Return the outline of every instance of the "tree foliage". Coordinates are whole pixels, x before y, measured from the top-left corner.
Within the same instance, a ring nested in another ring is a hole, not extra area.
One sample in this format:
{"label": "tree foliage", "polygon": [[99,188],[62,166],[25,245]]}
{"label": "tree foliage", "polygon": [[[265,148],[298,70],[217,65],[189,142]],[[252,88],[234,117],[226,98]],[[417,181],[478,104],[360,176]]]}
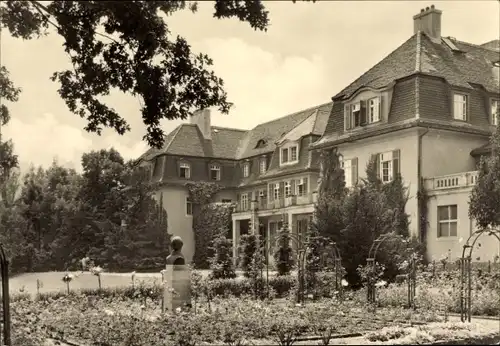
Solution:
{"label": "tree foliage", "polygon": [[214,238],[213,243],[213,250],[214,254],[210,261],[210,266],[211,270],[210,279],[232,279],[236,278],[236,274],[235,269],[233,264],[232,247],[232,241],[226,237],[227,230],[224,229]]}
{"label": "tree foliage", "polygon": [[[116,89],[141,99],[141,115],[147,131],[144,139],[152,146],[161,147],[165,137],[160,125],[160,119],[185,119],[193,110],[216,106],[222,113],[227,113],[231,105],[223,88],[223,81],[210,70],[213,61],[205,54],[194,54],[188,42],[181,36],[174,37],[169,30],[168,19],[176,11],[187,10],[196,12],[197,2],[183,0],[169,1],[56,1],[51,2],[7,0],[0,3],[0,25],[14,37],[28,40],[55,33],[64,40],[63,47],[72,65],[70,69],[54,72],[51,79],[59,83],[59,93],[71,112],[85,119],[87,123],[85,130],[100,134],[103,128],[110,127],[121,135],[130,130],[130,125],[117,111],[102,101],[101,97],[109,94],[111,90]],[[239,1],[235,0],[215,0],[214,18],[235,18],[248,23],[254,30],[266,30],[269,23],[268,13],[260,0]],[[18,91],[9,80],[6,69],[2,68],[0,75],[0,86],[9,86],[0,90],[9,92],[12,102],[17,96]],[[5,107],[1,108],[2,115],[8,114]]]}
{"label": "tree foliage", "polygon": [[275,262],[276,269],[278,275],[289,275],[293,267],[294,263],[294,255],[292,247],[290,245],[291,240],[290,231],[287,223],[283,223],[283,228],[278,231],[277,240],[277,248],[273,254]]}
{"label": "tree foliage", "polygon": [[[322,163],[322,178],[320,182],[318,201],[315,209],[316,217],[311,229],[315,237],[322,237],[337,243],[347,275],[348,282],[354,285],[361,283],[357,267],[365,264],[372,244],[381,234],[390,233],[398,235],[399,239],[407,239],[409,235],[409,217],[404,210],[408,199],[408,191],[400,175],[395,177],[392,182],[384,184],[378,178],[374,160],[368,163],[366,169],[366,179],[363,179],[350,189],[346,189],[343,178],[344,172],[340,166],[338,154],[334,151],[324,153]],[[383,263],[386,268],[388,280],[398,271],[393,259],[402,251],[406,251],[406,246],[395,245],[391,242],[383,245],[377,255],[377,261]]]}
{"label": "tree foliage", "polygon": [[472,191],[470,198],[469,214],[471,218],[475,219],[479,227],[484,229],[489,226],[496,227],[500,226],[500,128],[498,125],[490,140],[492,151],[489,157],[482,156],[480,163],[478,180]]}
{"label": "tree foliage", "polygon": [[221,190],[222,186],[216,183],[208,182],[190,182],[186,184],[192,204],[193,226],[195,248],[192,262],[197,269],[207,269],[211,266],[209,259],[214,256],[212,245],[213,241],[217,235],[216,232],[222,229],[230,229],[231,225],[232,205],[217,203],[212,203],[215,194]]}
{"label": "tree foliage", "polygon": [[[12,263],[11,267],[14,272],[80,269],[80,260],[85,257],[89,257],[95,262],[111,270],[157,270],[163,266],[169,249],[170,236],[167,232],[167,216],[161,201],[154,200],[154,186],[148,182],[149,172],[135,168],[131,162],[125,162],[119,153],[112,149],[87,153],[82,156],[83,173],[79,174],[73,170],[61,166],[55,162],[47,169],[32,167],[23,178],[18,198],[9,199],[9,213],[2,219],[0,236],[5,245]],[[12,196],[20,182],[15,183],[14,177],[9,181],[8,196]]]}

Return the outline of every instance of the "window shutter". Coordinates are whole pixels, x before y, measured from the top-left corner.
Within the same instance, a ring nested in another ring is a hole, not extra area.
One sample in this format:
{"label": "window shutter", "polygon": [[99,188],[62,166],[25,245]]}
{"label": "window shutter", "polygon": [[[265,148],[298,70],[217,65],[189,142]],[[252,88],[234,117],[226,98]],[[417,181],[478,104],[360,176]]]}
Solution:
{"label": "window shutter", "polygon": [[351,158],[351,165],[352,183],[354,185],[356,185],[358,180],[358,160],[357,158],[353,158],[352,160]]}
{"label": "window shutter", "polygon": [[273,201],[274,199],[274,184],[268,184],[268,199],[269,201]]}
{"label": "window shutter", "polygon": [[382,112],[383,106],[382,108],[383,97],[380,97],[379,95],[378,100],[378,116],[380,121],[382,121]]}
{"label": "window shutter", "polygon": [[280,199],[284,197],[284,182],[280,182],[279,185],[279,193]]}
{"label": "window shutter", "polygon": [[308,193],[308,178],[303,178],[304,192],[304,194]]}
{"label": "window shutter", "polygon": [[373,154],[372,156],[372,160],[375,160],[376,173],[378,178],[380,179],[380,154]]}
{"label": "window shutter", "polygon": [[367,112],[366,101],[362,100],[364,101],[360,101],[360,125],[366,125],[367,123]]}
{"label": "window shutter", "polygon": [[398,149],[399,150],[395,150],[392,152],[393,160],[393,176],[394,178],[398,175],[400,174],[400,150]]}
{"label": "window shutter", "polygon": [[351,111],[351,106],[347,104],[345,106],[344,118],[345,126],[345,130],[347,130],[351,129],[351,114],[350,109]]}
{"label": "window shutter", "polygon": [[292,196],[296,194],[295,191],[296,182],[294,179],[290,181],[291,187],[291,194]]}
{"label": "window shutter", "polygon": [[236,195],[237,201],[237,203],[241,203],[241,195],[239,194]]}

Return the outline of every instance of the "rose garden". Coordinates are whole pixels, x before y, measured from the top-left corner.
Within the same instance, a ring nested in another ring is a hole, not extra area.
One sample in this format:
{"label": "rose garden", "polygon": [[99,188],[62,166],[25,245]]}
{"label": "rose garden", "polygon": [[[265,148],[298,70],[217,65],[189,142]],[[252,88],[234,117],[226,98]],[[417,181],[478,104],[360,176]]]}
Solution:
{"label": "rose garden", "polygon": [[[367,171],[368,179],[353,190],[344,190],[336,153],[324,154],[324,168],[315,215],[306,236],[301,239],[291,232],[286,222],[275,239],[261,239],[253,233],[242,236],[237,258],[234,262],[229,228],[233,206],[210,202],[219,189],[214,183],[190,183],[186,185],[193,200],[193,226],[196,246],[192,265],[185,265],[182,253],[182,239],[169,237],[168,246],[173,250],[168,258],[159,256],[157,270],[133,271],[133,254],[114,246],[112,254],[122,254],[123,266],[98,255],[73,258],[65,272],[54,272],[50,283],[33,272],[31,289],[10,286],[9,315],[4,307],[4,340],[12,345],[236,345],[369,344],[374,343],[417,344],[492,343],[500,341],[498,326],[500,311],[500,264],[497,257],[487,262],[473,256],[477,235],[488,234],[492,241],[498,241],[499,232],[488,226],[463,240],[464,254],[460,259],[443,254],[441,258],[425,259],[422,242],[408,235],[408,216],[403,212],[407,194],[402,179],[383,185]],[[92,224],[91,228],[106,229],[104,224]],[[2,282],[14,282],[17,277]],[[481,181],[475,190],[480,191]]]}

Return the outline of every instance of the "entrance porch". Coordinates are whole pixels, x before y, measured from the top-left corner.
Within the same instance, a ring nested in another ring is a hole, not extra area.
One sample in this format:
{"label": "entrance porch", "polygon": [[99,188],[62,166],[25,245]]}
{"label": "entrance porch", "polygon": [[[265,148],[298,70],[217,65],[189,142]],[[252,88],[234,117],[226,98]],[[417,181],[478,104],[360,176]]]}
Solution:
{"label": "entrance porch", "polygon": [[295,253],[296,253],[300,246],[306,239],[308,229],[313,217],[313,212],[301,212],[297,213],[289,212],[284,214],[260,216],[254,217],[254,221],[250,219],[233,219],[233,259],[236,266],[239,255],[239,247],[242,235],[247,234],[259,234],[261,241],[265,242],[265,250],[268,250],[269,265],[273,265],[274,261],[273,255],[279,245],[277,243],[277,236],[287,221],[290,232],[295,236],[290,240],[290,244]]}

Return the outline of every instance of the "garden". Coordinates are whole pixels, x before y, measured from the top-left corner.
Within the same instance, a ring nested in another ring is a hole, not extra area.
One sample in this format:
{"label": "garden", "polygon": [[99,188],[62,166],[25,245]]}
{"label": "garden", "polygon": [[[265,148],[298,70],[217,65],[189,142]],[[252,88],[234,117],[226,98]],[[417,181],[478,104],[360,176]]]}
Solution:
{"label": "garden", "polygon": [[[231,278],[215,278],[219,265],[208,277],[195,270],[191,271],[192,307],[162,314],[162,297],[166,284],[159,281],[140,281],[135,273],[130,273],[128,285],[111,288],[101,286],[102,267],[92,265],[89,270],[95,278],[95,289],[71,289],[79,277],[67,274],[61,277],[61,286],[66,288],[58,292],[20,292],[11,294],[12,345],[42,345],[50,341],[70,345],[130,345],[290,345],[317,344],[322,345],[345,344],[437,344],[447,342],[499,341],[498,320],[500,313],[500,268],[497,262],[474,267],[472,271],[473,293],[472,313],[476,316],[485,316],[470,323],[462,323],[456,314],[460,312],[460,267],[444,259],[427,265],[419,264],[415,270],[416,293],[410,302],[408,298],[408,280],[387,284],[381,277],[382,266],[377,266],[377,271],[371,272],[367,265],[360,269],[364,287],[355,290],[345,279],[339,280],[335,270],[310,271],[311,266],[305,266],[304,278],[308,276],[307,284],[300,286],[300,272],[278,273],[267,278],[251,265],[238,279],[230,273]],[[367,301],[367,288],[368,278],[366,272],[377,278],[374,302]],[[406,266],[401,265],[401,272],[409,273]],[[302,289],[304,300],[299,298]]]}
{"label": "garden", "polygon": [[[383,186],[375,179],[349,192],[338,188],[342,183],[325,186],[316,208],[316,221],[311,223],[306,237],[301,240],[291,232],[286,223],[272,242],[263,241],[259,235],[251,234],[241,236],[236,267],[232,257],[232,240],[228,238],[231,210],[226,206],[210,204],[211,198],[218,188],[212,184],[202,183],[187,185],[193,200],[193,225],[196,245],[191,272],[191,300],[188,305],[164,312],[164,290],[174,290],[172,286],[151,274],[148,280],[141,280],[138,273],[121,273],[122,283],[111,286],[111,278],[118,262],[111,256],[113,265],[107,265],[107,257],[97,256],[93,262],[87,255],[79,261],[72,255],[72,272],[60,273],[59,285],[50,284],[52,289],[44,291],[42,280],[37,280],[36,291],[20,289],[11,295],[11,345],[93,345],[98,346],[195,345],[244,345],[423,344],[491,343],[500,341],[499,323],[500,311],[500,268],[498,257],[490,263],[471,263],[470,258],[453,261],[446,255],[435,261],[426,261],[421,243],[408,235],[408,216],[404,213],[405,189],[400,179]],[[274,244],[272,267],[269,263],[269,243]],[[335,169],[330,178],[334,180]]]}

